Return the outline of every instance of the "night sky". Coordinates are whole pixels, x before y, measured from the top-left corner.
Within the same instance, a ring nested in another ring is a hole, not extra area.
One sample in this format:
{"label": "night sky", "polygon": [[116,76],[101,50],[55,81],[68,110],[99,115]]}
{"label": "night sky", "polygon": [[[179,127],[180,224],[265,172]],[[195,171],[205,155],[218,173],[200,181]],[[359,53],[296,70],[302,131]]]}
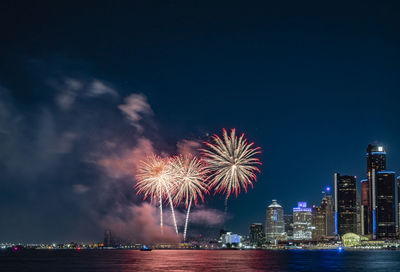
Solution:
{"label": "night sky", "polygon": [[[123,160],[129,150],[153,150],[160,155],[175,154],[180,143],[200,142],[225,128],[235,128],[263,149],[261,172],[253,190],[229,200],[231,218],[227,224],[233,231],[246,234],[250,223],[265,221],[265,208],[276,198],[288,214],[298,201],[320,204],[322,188],[333,183],[333,173],[356,175],[358,182],[366,173],[365,150],[369,143],[381,143],[387,148],[388,169],[400,173],[400,125],[398,104],[400,100],[400,41],[399,6],[397,1],[305,1],[243,2],[239,5],[229,1],[145,1],[127,4],[111,1],[26,2],[2,1],[0,5],[0,241],[38,241],[101,240],[109,219],[127,221],[136,216],[126,214],[132,205],[141,205],[133,190],[134,180],[128,175],[110,172],[104,162]],[[217,213],[223,210],[223,196],[207,197],[202,210]]]}

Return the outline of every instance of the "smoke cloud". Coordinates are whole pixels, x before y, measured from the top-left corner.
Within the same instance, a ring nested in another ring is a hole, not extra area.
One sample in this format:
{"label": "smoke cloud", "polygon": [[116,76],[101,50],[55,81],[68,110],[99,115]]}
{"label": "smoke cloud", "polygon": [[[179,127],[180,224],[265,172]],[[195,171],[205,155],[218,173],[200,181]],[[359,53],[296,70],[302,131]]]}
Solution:
{"label": "smoke cloud", "polygon": [[153,113],[153,112],[150,106],[147,101],[147,99],[144,95],[140,94],[131,94],[130,96],[126,97],[124,101],[125,103],[118,106],[118,107],[125,115],[128,119],[132,125],[138,129],[138,131],[143,132],[143,128],[139,123],[139,121],[143,118],[142,115],[148,115]]}
{"label": "smoke cloud", "polygon": [[98,163],[105,169],[110,177],[115,178],[121,178],[127,176],[133,178],[136,172],[137,168],[136,168],[139,162],[155,152],[151,141],[142,137],[137,140],[136,146],[129,150],[124,150],[119,153],[121,154],[113,154],[99,159]]}
{"label": "smoke cloud", "polygon": [[[158,214],[155,207],[147,203],[144,203],[140,205],[134,205],[127,210],[124,219],[112,216],[108,216],[101,221],[104,228],[108,228],[118,236],[122,237],[126,240],[149,245],[159,243],[177,243],[182,239],[175,232],[171,226],[167,225],[163,225],[163,234],[161,234],[161,230],[160,228]],[[168,218],[168,213],[163,215]]]}
{"label": "smoke cloud", "polygon": [[[162,149],[162,140],[155,145],[153,138],[157,132],[152,125],[147,129],[146,117],[154,113],[144,94],[128,94],[122,103],[118,90],[98,79],[83,80],[72,77],[63,77],[45,81],[39,86],[50,88],[48,96],[50,100],[31,105],[28,109],[13,96],[13,92],[0,86],[0,170],[2,174],[0,196],[0,213],[9,221],[3,225],[1,234],[8,239],[21,242],[88,241],[102,240],[104,229],[110,229],[123,240],[147,243],[168,242],[173,243],[179,240],[171,227],[172,223],[169,205],[164,207],[164,236],[160,236],[158,208],[142,201],[141,197],[136,196],[134,189],[136,169],[139,161],[152,154],[171,155],[164,151],[172,149],[168,146]],[[189,226],[219,226],[226,218],[219,211],[199,206],[192,208]],[[192,153],[196,155],[200,142],[185,139],[177,142],[176,151],[182,154]],[[178,207],[175,212],[181,233],[186,214],[184,209]],[[120,112],[130,121],[124,123]]]}
{"label": "smoke cloud", "polygon": [[182,155],[189,154],[198,155],[200,147],[201,147],[201,143],[197,141],[184,139],[177,143],[177,150],[179,154],[184,154]]}

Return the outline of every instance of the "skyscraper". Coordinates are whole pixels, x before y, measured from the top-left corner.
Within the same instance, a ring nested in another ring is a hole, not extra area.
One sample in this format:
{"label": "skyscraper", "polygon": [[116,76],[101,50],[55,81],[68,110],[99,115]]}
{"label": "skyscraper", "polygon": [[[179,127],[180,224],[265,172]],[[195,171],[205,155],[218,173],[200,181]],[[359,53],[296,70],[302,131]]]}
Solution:
{"label": "skyscraper", "polygon": [[282,206],[278,204],[276,200],[272,200],[272,204],[271,204],[267,207],[266,214],[266,223],[265,227],[266,237],[267,241],[270,242],[274,241],[280,238],[284,233],[284,227],[283,210]]}
{"label": "skyscraper", "polygon": [[263,244],[265,235],[264,234],[264,229],[262,224],[260,223],[254,223],[250,225],[249,233],[250,237],[250,240],[251,244],[255,245],[260,246]]}
{"label": "skyscraper", "polygon": [[368,180],[364,186],[367,188],[362,188],[362,198],[363,196],[362,202],[367,204],[368,209],[365,212],[365,207],[362,208],[364,217],[362,220],[364,224],[364,234],[371,234],[375,235],[376,228],[376,224],[375,219],[376,217],[374,209],[375,209],[373,202],[376,200],[374,184],[376,180],[376,174],[378,171],[382,171],[386,170],[386,152],[382,146],[380,146],[369,144],[367,148],[366,158],[367,168],[367,180]]}
{"label": "skyscraper", "polygon": [[396,238],[396,211],[395,194],[396,190],[395,181],[395,172],[391,171],[379,171],[376,175],[376,238]]}
{"label": "skyscraper", "polygon": [[326,187],[325,192],[324,190],[325,195],[322,201],[321,206],[321,207],[325,209],[326,217],[326,233],[325,235],[329,237],[335,235],[335,222],[334,205],[334,201],[332,196],[331,189],[330,187]]}
{"label": "skyscraper", "polygon": [[288,241],[289,240],[293,239],[293,214],[284,214],[284,222],[285,226],[284,229],[287,236]]}
{"label": "skyscraper", "polygon": [[357,233],[357,201],[356,176],[348,176],[346,175],[342,176],[337,173],[334,174],[335,200],[335,234],[341,236],[347,233]]}
{"label": "skyscraper", "polygon": [[397,207],[398,207],[397,212],[398,212],[397,219],[397,228],[398,236],[400,236],[400,176],[398,177],[397,178],[397,202],[398,200]]}
{"label": "skyscraper", "polygon": [[313,221],[312,226],[313,224],[312,239],[315,240],[319,240],[322,238],[331,237],[335,235],[334,201],[333,200],[330,187],[326,187],[323,192],[323,197],[320,206],[313,205]]}
{"label": "skyscraper", "polygon": [[311,208],[307,208],[307,203],[305,202],[299,202],[297,207],[293,208],[293,239],[296,240],[311,240],[312,238],[312,210]]}
{"label": "skyscraper", "polygon": [[369,233],[369,223],[370,225],[369,219],[370,221],[369,214],[369,183],[368,179],[364,179],[362,180],[361,181],[361,208],[360,212],[361,218],[361,235],[365,235]]}
{"label": "skyscraper", "polygon": [[313,225],[312,234],[312,239],[315,240],[320,240],[324,237],[326,236],[326,209],[321,206],[323,205],[319,206],[313,205],[312,212],[312,227]]}

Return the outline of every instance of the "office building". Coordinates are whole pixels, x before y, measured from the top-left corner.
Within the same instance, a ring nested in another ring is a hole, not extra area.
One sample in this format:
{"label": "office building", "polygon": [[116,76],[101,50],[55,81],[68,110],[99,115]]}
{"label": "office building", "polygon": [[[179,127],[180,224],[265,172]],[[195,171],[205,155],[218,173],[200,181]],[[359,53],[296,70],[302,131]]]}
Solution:
{"label": "office building", "polygon": [[369,218],[369,188],[369,183],[368,179],[364,179],[360,181],[361,187],[361,203],[360,207],[361,225],[361,232],[359,232],[363,235],[367,235],[369,232],[369,223],[370,225]]}
{"label": "office building", "polygon": [[220,241],[222,244],[223,245],[229,246],[233,244],[239,244],[241,241],[241,236],[237,234],[233,234],[232,232],[226,232],[226,233],[221,235],[220,240]]}
{"label": "office building", "polygon": [[311,240],[312,238],[312,210],[311,208],[307,208],[307,203],[305,202],[299,202],[297,207],[293,208],[293,239],[296,240]]}
{"label": "office building", "polygon": [[312,239],[315,240],[320,240],[325,237],[326,237],[326,210],[321,206],[319,206],[313,205],[312,212]]}
{"label": "office building", "polygon": [[397,207],[397,213],[398,211],[397,220],[397,229],[398,237],[400,237],[400,176],[398,177],[397,178],[397,202],[398,200]]}
{"label": "office building", "polygon": [[331,191],[332,191],[330,187],[326,187],[324,194],[325,194],[323,198],[321,204],[321,209],[322,207],[325,211],[325,215],[326,223],[325,222],[326,230],[325,235],[329,237],[333,237],[335,234],[335,221],[334,206],[334,202]]}
{"label": "office building", "polygon": [[381,239],[392,239],[396,237],[396,211],[395,194],[396,190],[395,177],[395,172],[391,171],[380,171],[376,173],[376,238]]}
{"label": "office building", "polygon": [[261,246],[265,240],[265,237],[263,225],[260,223],[254,223],[250,225],[249,232],[250,243],[253,245]]}
{"label": "office building", "polygon": [[366,158],[367,170],[367,182],[363,181],[365,188],[362,187],[362,202],[368,205],[362,208],[363,218],[362,220],[363,224],[362,228],[365,235],[370,234],[375,238],[376,226],[376,221],[375,223],[376,215],[375,213],[376,203],[375,204],[376,196],[375,188],[376,174],[377,172],[386,170],[386,152],[384,148],[380,146],[369,144],[367,148]]}
{"label": "office building", "polygon": [[287,239],[289,240],[293,239],[293,214],[285,214],[284,217],[284,230],[286,234]]}
{"label": "office building", "polygon": [[357,233],[357,199],[356,178],[355,176],[341,175],[335,172],[334,177],[335,203],[335,231],[336,235],[342,236],[347,233]]}
{"label": "office building", "polygon": [[266,222],[265,229],[266,239],[268,242],[272,242],[276,240],[280,240],[284,234],[284,225],[283,210],[282,206],[278,204],[276,200],[272,200],[272,204],[271,204],[267,207],[266,214]]}

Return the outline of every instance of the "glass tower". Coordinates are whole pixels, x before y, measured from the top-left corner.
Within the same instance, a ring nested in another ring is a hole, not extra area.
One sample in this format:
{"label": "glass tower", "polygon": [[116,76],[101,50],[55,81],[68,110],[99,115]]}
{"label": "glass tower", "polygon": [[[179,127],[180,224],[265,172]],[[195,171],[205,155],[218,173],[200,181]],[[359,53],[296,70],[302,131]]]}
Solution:
{"label": "glass tower", "polygon": [[356,178],[355,176],[341,175],[336,172],[334,176],[335,192],[335,231],[336,235],[342,236],[347,233],[357,233],[357,199]]}
{"label": "glass tower", "polygon": [[376,174],[377,172],[386,170],[386,152],[384,148],[380,146],[369,144],[366,151],[367,181],[363,181],[365,184],[366,188],[362,187],[362,203],[366,203],[368,205],[362,208],[363,212],[363,218],[362,220],[364,224],[363,229],[363,234],[371,234],[375,235],[376,231],[376,218],[375,209],[376,203],[374,203],[376,197],[375,192],[374,184],[376,181]]}
{"label": "glass tower", "polygon": [[396,238],[396,214],[395,191],[396,193],[395,184],[395,172],[391,171],[379,171],[376,175],[376,238]]}
{"label": "glass tower", "polygon": [[266,214],[266,223],[265,228],[266,238],[268,242],[272,242],[279,239],[284,233],[284,225],[283,210],[282,206],[277,203],[277,200],[272,200],[272,204],[271,204],[267,207]]}

